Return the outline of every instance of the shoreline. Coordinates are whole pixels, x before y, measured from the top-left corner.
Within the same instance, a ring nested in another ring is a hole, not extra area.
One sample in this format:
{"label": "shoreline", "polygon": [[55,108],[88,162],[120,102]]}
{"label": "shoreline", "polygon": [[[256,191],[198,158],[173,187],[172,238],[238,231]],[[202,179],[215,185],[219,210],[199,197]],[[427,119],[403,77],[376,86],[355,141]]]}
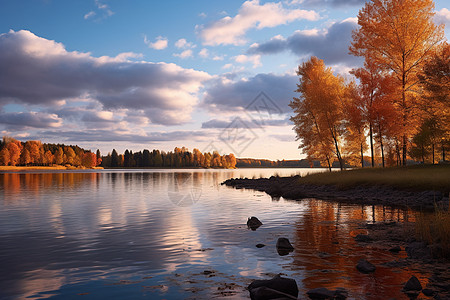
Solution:
{"label": "shoreline", "polygon": [[5,172],[11,172],[32,171],[51,171],[72,170],[101,170],[105,168],[101,167],[88,168],[82,167],[71,167],[73,166],[68,167],[60,165],[56,165],[58,166],[0,166],[0,173]]}
{"label": "shoreline", "polygon": [[373,205],[382,204],[397,207],[429,210],[433,210],[436,206],[441,207],[449,207],[449,198],[440,191],[432,190],[415,191],[397,188],[385,185],[371,185],[367,184],[350,187],[339,187],[335,185],[317,184],[305,184],[299,182],[300,175],[288,177],[276,177],[252,179],[244,178],[240,178],[228,179],[220,184],[239,189],[251,189],[265,192],[274,198],[279,197],[295,200],[300,200],[306,198],[315,198],[323,200],[329,200],[356,204]]}

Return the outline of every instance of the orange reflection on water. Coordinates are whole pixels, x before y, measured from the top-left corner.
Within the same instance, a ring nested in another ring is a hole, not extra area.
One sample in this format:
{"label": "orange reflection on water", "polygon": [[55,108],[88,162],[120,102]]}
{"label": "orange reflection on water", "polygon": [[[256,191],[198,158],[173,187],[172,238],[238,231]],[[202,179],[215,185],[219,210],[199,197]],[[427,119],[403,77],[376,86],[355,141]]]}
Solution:
{"label": "orange reflection on water", "polygon": [[66,173],[6,173],[0,174],[0,192],[3,192],[4,204],[17,204],[17,202],[25,199],[38,201],[41,191],[47,189],[56,189],[61,188],[61,192],[73,190],[81,185],[92,184],[96,184],[99,178],[99,173],[72,173],[68,172]]}
{"label": "orange reflection on water", "polygon": [[[376,221],[398,221],[411,220],[413,215],[411,211],[389,208],[381,206],[363,206],[347,205],[334,202],[312,200],[307,202],[307,208],[299,219],[296,224],[295,246],[296,250],[293,254],[293,261],[292,270],[302,270],[303,275],[302,286],[304,292],[314,288],[323,287],[334,290],[338,287],[343,287],[349,291],[352,299],[387,299],[391,298],[404,299],[409,299],[401,290],[404,284],[413,274],[418,277],[424,287],[427,283],[429,274],[425,274],[406,268],[392,268],[380,265],[387,262],[406,257],[404,250],[398,254],[393,254],[388,251],[389,245],[378,245],[374,244],[360,245],[353,238],[358,234],[366,234],[367,230],[361,223]],[[377,268],[374,274],[362,274],[356,268],[358,261],[364,258],[374,264]]]}

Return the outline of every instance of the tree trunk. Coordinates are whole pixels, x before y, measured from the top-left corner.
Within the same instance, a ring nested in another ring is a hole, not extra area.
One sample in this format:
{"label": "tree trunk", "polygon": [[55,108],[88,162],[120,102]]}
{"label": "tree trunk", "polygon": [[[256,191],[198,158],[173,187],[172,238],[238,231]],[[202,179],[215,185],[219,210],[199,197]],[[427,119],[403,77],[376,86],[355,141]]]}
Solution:
{"label": "tree trunk", "polygon": [[364,159],[363,150],[363,146],[362,142],[360,146],[361,158],[361,167],[364,168]]}
{"label": "tree trunk", "polygon": [[326,156],[326,159],[328,164],[329,172],[332,172],[330,160],[328,156]]}
{"label": "tree trunk", "polygon": [[422,143],[421,147],[422,161],[422,163],[425,163],[424,149],[424,145]]}
{"label": "tree trunk", "polygon": [[442,141],[442,161],[445,162],[445,150],[444,141]]}
{"label": "tree trunk", "polygon": [[369,126],[369,134],[371,153],[371,161],[372,169],[374,166],[374,154],[373,137],[373,133],[372,124],[370,121]]}
{"label": "tree trunk", "polygon": [[403,149],[402,158],[402,163],[405,167],[406,164],[407,148],[407,135],[406,131],[407,123],[407,118],[406,97],[406,81],[405,60],[405,53],[403,53],[402,58],[402,99],[403,119],[403,140],[402,151]]}
{"label": "tree trunk", "polygon": [[382,165],[383,169],[385,167],[385,163],[384,150],[383,142],[381,136],[380,138],[380,143],[382,158]]}
{"label": "tree trunk", "polygon": [[432,163],[434,166],[435,162],[435,146],[433,142],[432,144]]}

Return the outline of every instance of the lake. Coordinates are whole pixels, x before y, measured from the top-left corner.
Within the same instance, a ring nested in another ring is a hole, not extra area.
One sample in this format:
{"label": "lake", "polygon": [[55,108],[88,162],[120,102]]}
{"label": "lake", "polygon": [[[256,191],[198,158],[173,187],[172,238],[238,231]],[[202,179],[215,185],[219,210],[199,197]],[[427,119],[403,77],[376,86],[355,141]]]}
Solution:
{"label": "lake", "polygon": [[[400,258],[403,254],[394,254],[382,249],[361,247],[352,239],[355,235],[366,232],[360,222],[404,221],[413,216],[411,212],[388,207],[353,205],[315,199],[294,200],[274,199],[264,193],[251,190],[239,190],[219,185],[226,179],[236,177],[268,177],[272,175],[286,176],[321,171],[310,169],[162,170],[110,170],[10,173],[0,174],[0,299],[208,299],[215,298],[240,299],[250,298],[246,286],[255,279],[267,279],[280,272],[296,280],[302,297],[307,290],[317,287],[344,287],[349,291],[350,299],[379,299],[380,294],[387,298],[407,299],[401,291],[402,284],[413,274],[423,279],[427,276],[406,268],[400,271],[377,266],[377,276],[360,274],[355,268],[357,261],[364,256],[375,264]],[[288,237],[297,250],[281,257],[274,246],[279,237]],[[265,224],[253,232],[246,227],[247,217],[257,216]],[[264,248],[255,248],[258,243],[266,244]]]}

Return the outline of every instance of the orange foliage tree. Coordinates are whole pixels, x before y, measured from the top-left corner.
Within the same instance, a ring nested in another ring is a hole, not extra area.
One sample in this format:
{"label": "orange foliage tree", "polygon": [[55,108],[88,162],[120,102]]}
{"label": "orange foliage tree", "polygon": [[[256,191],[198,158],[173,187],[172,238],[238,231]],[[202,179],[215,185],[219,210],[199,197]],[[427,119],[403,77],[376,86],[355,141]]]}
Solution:
{"label": "orange foliage tree", "polygon": [[432,53],[433,49],[443,38],[443,26],[437,26],[433,23],[434,9],[434,4],[432,0],[372,0],[367,2],[358,15],[359,28],[353,32],[353,39],[350,51],[353,55],[362,56],[367,60],[373,60],[374,64],[380,68],[391,72],[400,92],[399,97],[392,99],[401,116],[402,154],[402,163],[406,165],[407,145],[416,128],[416,120],[418,113],[416,98],[413,94],[417,92],[418,86],[418,73],[422,68],[426,58]]}
{"label": "orange foliage tree", "polygon": [[291,119],[294,123],[294,129],[297,135],[297,140],[301,140],[300,149],[311,159],[315,158],[323,161],[327,161],[329,167],[331,167],[330,161],[333,153],[338,159],[341,169],[343,169],[344,164],[341,152],[344,129],[344,117],[342,107],[345,95],[345,86],[343,78],[333,75],[331,68],[327,68],[322,60],[312,56],[308,61],[299,66],[297,73],[300,77],[297,92],[301,93],[298,98],[294,97],[289,106],[294,110],[295,114]]}

